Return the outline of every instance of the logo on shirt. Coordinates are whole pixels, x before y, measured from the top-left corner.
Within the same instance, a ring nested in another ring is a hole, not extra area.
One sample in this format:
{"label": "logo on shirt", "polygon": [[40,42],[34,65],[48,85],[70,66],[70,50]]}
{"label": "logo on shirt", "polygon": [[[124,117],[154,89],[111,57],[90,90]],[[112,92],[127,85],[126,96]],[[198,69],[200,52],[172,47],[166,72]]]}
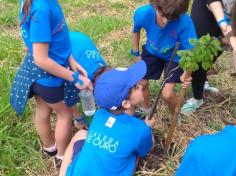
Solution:
{"label": "logo on shirt", "polygon": [[109,117],[105,125],[106,126],[110,128],[112,128],[116,120],[114,117]]}
{"label": "logo on shirt", "polygon": [[105,150],[111,153],[115,153],[117,150],[119,143],[118,141],[114,141],[114,139],[105,134],[102,134],[98,132],[91,130],[88,135],[86,139],[86,142],[93,145],[93,146],[98,147],[101,149]]}
{"label": "logo on shirt", "polygon": [[99,59],[101,57],[99,52],[95,50],[86,50],[86,52],[85,53],[88,59]]}

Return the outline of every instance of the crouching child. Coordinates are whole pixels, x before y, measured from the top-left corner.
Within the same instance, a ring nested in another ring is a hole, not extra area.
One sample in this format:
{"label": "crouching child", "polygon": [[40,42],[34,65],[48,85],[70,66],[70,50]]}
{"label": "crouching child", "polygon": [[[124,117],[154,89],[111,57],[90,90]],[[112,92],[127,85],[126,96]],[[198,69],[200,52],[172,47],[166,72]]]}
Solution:
{"label": "crouching child", "polygon": [[94,94],[95,100],[100,109],[98,109],[94,116],[88,131],[84,130],[81,130],[75,134],[68,147],[61,167],[60,176],[91,175],[95,175],[99,176],[106,175],[112,176],[113,175],[133,175],[135,170],[137,157],[145,157],[150,151],[153,145],[152,128],[154,126],[155,120],[147,120],[147,118],[143,121],[133,116],[134,111],[136,106],[141,104],[144,99],[141,84],[140,86],[139,81],[142,80],[146,73],[146,65],[143,61],[139,61],[124,71],[113,69],[107,70],[97,77],[95,81]]}

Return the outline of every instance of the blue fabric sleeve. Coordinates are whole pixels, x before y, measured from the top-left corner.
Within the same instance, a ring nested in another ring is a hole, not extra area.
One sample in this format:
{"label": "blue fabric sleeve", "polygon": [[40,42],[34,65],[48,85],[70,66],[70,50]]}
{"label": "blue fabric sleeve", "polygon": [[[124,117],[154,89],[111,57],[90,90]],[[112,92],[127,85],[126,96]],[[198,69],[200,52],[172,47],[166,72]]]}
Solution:
{"label": "blue fabric sleeve", "polygon": [[193,141],[188,147],[184,155],[181,163],[177,171],[175,176],[205,176],[205,174],[200,166],[201,163],[199,159],[198,158],[198,154],[197,147],[195,141]]}
{"label": "blue fabric sleeve", "polygon": [[51,40],[51,31],[50,16],[50,12],[45,10],[36,10],[32,15],[30,23],[30,42],[34,43],[35,42],[50,42]]}
{"label": "blue fabric sleeve", "polygon": [[197,39],[197,36],[194,25],[192,21],[189,16],[185,26],[184,27],[181,31],[179,35],[179,37],[181,45],[181,49],[184,50],[188,50],[193,48],[193,46],[189,43],[189,39]]}
{"label": "blue fabric sleeve", "polygon": [[146,127],[140,139],[137,151],[138,152],[138,156],[143,157],[144,157],[149,153],[151,149],[153,144],[152,137],[152,131],[150,127],[146,126]]}
{"label": "blue fabric sleeve", "polygon": [[143,26],[142,21],[141,15],[142,17],[141,12],[141,10],[139,9],[137,9],[134,14],[133,19],[134,24],[133,28],[133,32],[135,33],[140,31]]}

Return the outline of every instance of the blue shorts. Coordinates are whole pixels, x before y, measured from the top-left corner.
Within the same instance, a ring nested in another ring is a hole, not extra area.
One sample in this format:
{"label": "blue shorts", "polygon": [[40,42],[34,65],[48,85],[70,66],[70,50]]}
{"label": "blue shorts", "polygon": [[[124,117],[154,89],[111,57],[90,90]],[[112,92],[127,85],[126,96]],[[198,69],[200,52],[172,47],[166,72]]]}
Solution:
{"label": "blue shorts", "polygon": [[[167,69],[169,62],[169,61],[159,58],[158,57],[153,55],[148,52],[145,46],[143,46],[143,51],[141,55],[142,59],[143,60],[144,60],[147,66],[147,72],[144,78],[144,79],[149,80],[159,80],[164,69],[164,74],[168,74],[166,69]],[[172,62],[172,64],[171,64],[168,72],[174,73],[170,77],[166,82],[167,83],[181,83],[180,78],[180,77],[183,73],[183,71],[179,66],[178,62]]]}
{"label": "blue shorts", "polygon": [[72,160],[72,162],[75,158],[81,151],[85,141],[85,139],[81,140],[76,141],[73,147],[73,151]]}
{"label": "blue shorts", "polygon": [[30,94],[29,97],[33,97],[31,96],[36,95],[40,97],[46,102],[50,104],[52,104],[60,102],[64,100],[64,83],[62,86],[56,87],[48,87],[41,85],[37,83],[34,83],[31,88]]}

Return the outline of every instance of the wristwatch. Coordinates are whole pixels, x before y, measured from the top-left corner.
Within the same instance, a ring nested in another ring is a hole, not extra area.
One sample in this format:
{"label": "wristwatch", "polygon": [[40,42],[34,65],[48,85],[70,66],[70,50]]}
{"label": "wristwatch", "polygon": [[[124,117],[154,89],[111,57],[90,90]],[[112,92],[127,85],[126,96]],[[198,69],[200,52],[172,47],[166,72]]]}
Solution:
{"label": "wristwatch", "polygon": [[134,51],[132,48],[130,51],[130,54],[137,57],[140,56],[140,52],[138,51]]}

